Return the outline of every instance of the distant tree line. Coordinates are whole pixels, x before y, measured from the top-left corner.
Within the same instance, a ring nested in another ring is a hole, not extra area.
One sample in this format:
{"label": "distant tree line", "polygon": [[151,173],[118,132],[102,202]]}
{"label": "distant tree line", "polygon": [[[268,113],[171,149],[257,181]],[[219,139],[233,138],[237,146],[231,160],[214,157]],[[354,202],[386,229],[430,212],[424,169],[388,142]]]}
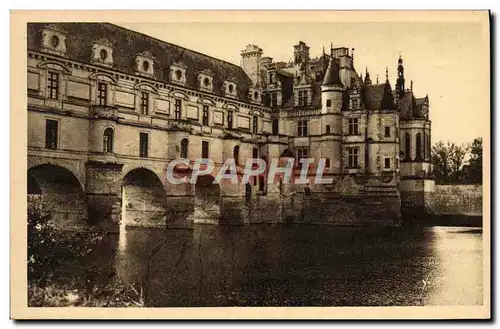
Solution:
{"label": "distant tree line", "polygon": [[474,184],[482,184],[482,138],[475,138],[472,143],[466,143],[458,144],[451,142],[445,142],[440,141],[432,147],[432,157],[433,173],[437,184],[451,184],[455,183]]}

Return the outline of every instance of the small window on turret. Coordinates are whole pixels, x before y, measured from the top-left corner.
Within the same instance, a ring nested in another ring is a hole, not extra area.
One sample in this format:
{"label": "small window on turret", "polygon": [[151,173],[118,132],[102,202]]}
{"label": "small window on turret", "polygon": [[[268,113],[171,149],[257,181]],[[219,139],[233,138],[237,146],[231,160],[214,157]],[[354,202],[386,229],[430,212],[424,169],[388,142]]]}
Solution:
{"label": "small window on turret", "polygon": [[332,103],[332,101],[331,100],[327,100],[326,102],[326,106],[329,107],[331,107]]}

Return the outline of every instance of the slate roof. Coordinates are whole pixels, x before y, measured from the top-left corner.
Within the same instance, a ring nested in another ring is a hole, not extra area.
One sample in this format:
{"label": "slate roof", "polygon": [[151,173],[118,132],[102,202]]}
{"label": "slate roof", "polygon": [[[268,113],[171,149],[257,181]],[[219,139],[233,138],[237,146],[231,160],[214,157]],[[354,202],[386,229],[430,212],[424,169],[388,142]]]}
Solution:
{"label": "slate roof", "polygon": [[339,66],[337,60],[333,58],[330,58],[328,67],[325,74],[323,81],[323,85],[344,87],[340,79],[339,72]]}
{"label": "slate roof", "polygon": [[384,83],[382,84],[375,84],[363,85],[361,89],[362,96],[362,100],[365,108],[371,110],[390,109],[394,109],[394,102],[391,87],[389,83]]}
{"label": "slate roof", "polygon": [[211,70],[214,74],[213,87],[213,93],[220,96],[224,96],[223,83],[225,79],[232,79],[237,83],[238,99],[242,101],[247,101],[248,90],[251,85],[251,81],[241,67],[182,47],[109,23],[27,23],[27,45],[29,50],[38,50],[40,46],[42,30],[47,25],[51,24],[68,32],[66,40],[66,57],[81,62],[90,63],[93,43],[100,39],[105,39],[112,43],[113,51],[114,69],[129,74],[134,74],[136,54],[146,51],[150,52],[155,58],[154,67],[154,79],[168,83],[170,67],[174,62],[179,61],[187,66],[186,73],[187,87],[197,90],[197,81],[198,73],[204,70]]}

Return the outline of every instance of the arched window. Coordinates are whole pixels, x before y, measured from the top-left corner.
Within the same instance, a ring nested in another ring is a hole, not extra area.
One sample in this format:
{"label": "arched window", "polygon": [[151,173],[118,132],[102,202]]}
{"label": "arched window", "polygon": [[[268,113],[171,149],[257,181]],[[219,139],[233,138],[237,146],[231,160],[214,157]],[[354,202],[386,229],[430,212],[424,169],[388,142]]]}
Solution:
{"label": "arched window", "polygon": [[112,153],[113,151],[113,140],[114,132],[112,128],[109,128],[105,129],[103,137],[103,152],[106,153]]}
{"label": "arched window", "polygon": [[425,140],[424,147],[426,151],[425,152],[425,156],[426,160],[431,158],[431,152],[430,143],[429,134],[427,133],[425,133]]}
{"label": "arched window", "polygon": [[405,149],[404,151],[405,155],[405,159],[407,160],[411,160],[411,138],[409,133],[405,133]]}
{"label": "arched window", "polygon": [[233,150],[233,157],[235,161],[235,164],[238,165],[239,165],[239,151],[240,147],[237,145],[236,145]]}
{"label": "arched window", "polygon": [[188,158],[188,140],[187,138],[183,138],[181,142],[181,158]]}
{"label": "arched window", "polygon": [[417,133],[416,138],[416,158],[417,160],[421,160],[422,158],[422,140],[421,133]]}

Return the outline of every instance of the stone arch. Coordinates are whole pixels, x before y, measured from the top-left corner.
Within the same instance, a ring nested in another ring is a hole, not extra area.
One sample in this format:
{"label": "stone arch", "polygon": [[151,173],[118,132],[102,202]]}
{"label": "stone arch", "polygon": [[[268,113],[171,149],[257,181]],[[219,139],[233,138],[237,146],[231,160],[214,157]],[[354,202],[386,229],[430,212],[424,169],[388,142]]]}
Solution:
{"label": "stone arch", "polygon": [[158,226],[165,225],[166,203],[166,194],[164,184],[156,172],[148,168],[142,167],[137,167],[123,172],[121,180],[122,214],[122,225],[127,226]]}
{"label": "stone arch", "polygon": [[44,165],[51,165],[55,166],[60,167],[68,171],[77,179],[78,183],[83,191],[85,191],[86,174],[86,170],[83,162],[79,161],[75,161],[62,159],[49,159],[41,157],[29,156],[28,159],[28,172],[32,169]]}
{"label": "stone arch", "polygon": [[60,228],[72,230],[88,226],[87,215],[87,201],[85,192],[78,178],[68,169],[58,165],[52,164],[42,164],[30,167],[27,173],[28,177],[28,202],[39,202],[43,208],[49,211],[52,217],[50,224]]}
{"label": "stone arch", "polygon": [[214,183],[215,178],[211,175],[198,176],[195,186],[195,207],[193,217],[195,223],[211,223],[215,224],[218,223],[220,216],[221,190],[219,184]]}

